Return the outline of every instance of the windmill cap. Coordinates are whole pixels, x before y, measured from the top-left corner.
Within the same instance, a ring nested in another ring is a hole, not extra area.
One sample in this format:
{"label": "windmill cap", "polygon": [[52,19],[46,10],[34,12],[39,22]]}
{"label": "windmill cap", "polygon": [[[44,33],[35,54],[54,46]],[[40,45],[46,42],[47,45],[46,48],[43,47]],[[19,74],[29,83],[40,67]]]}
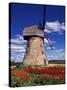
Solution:
{"label": "windmill cap", "polygon": [[39,29],[37,25],[34,25],[24,28],[23,33],[23,37],[27,37],[34,36],[39,36],[43,38],[44,38],[44,31],[40,29]]}

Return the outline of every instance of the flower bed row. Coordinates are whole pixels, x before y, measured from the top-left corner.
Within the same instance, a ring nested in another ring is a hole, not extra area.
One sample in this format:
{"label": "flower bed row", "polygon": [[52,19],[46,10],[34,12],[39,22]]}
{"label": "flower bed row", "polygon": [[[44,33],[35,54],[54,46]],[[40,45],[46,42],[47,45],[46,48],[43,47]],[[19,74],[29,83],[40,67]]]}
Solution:
{"label": "flower bed row", "polygon": [[46,74],[44,73],[53,74],[60,74],[64,75],[65,73],[66,72],[62,69],[57,70],[59,69],[45,69],[41,68],[43,69],[35,68],[29,67],[31,68],[24,68],[25,71],[33,73],[39,73]]}
{"label": "flower bed row", "polygon": [[64,75],[59,74],[57,75],[46,74],[42,74],[38,77],[42,79],[43,79],[56,80],[60,80],[64,79]]}
{"label": "flower bed row", "polygon": [[16,77],[20,80],[22,79],[29,80],[29,73],[23,70],[11,70],[11,76],[15,76]]}

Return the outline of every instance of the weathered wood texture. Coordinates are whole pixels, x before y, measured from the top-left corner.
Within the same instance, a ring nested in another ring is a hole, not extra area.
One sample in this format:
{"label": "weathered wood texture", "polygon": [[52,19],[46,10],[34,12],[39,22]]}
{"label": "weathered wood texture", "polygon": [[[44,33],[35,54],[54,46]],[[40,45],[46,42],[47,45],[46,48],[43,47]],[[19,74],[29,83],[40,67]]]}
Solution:
{"label": "weathered wood texture", "polygon": [[[28,27],[24,29],[23,34],[23,35],[25,39],[29,38],[31,36],[39,36],[44,38],[44,31],[40,29],[39,30],[37,25],[33,25],[33,26]],[[28,38],[26,38],[26,37],[27,37]]]}

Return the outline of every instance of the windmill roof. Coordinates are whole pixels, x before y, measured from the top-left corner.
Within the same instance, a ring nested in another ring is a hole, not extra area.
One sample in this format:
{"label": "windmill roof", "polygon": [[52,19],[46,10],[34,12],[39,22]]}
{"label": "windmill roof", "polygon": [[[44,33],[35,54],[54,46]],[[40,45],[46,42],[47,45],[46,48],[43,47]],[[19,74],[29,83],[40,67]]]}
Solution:
{"label": "windmill roof", "polygon": [[33,36],[37,36],[44,37],[44,33],[43,30],[39,29],[37,25],[32,25],[34,26],[30,26],[25,28],[24,27],[23,34],[24,37]]}

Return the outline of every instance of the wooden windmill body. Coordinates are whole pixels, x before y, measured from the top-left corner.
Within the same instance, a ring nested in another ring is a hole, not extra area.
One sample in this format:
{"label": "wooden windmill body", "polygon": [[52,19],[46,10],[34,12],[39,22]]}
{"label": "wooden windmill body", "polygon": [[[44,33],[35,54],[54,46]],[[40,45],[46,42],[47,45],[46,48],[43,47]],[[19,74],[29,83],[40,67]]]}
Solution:
{"label": "wooden windmill body", "polygon": [[44,66],[48,65],[48,61],[46,57],[44,46],[44,31],[40,29],[39,29],[37,25],[33,25],[24,29],[23,34],[24,39],[28,41],[27,44],[27,46],[25,54],[23,61],[23,65],[26,66],[30,65],[31,66],[36,66],[37,65]]}

